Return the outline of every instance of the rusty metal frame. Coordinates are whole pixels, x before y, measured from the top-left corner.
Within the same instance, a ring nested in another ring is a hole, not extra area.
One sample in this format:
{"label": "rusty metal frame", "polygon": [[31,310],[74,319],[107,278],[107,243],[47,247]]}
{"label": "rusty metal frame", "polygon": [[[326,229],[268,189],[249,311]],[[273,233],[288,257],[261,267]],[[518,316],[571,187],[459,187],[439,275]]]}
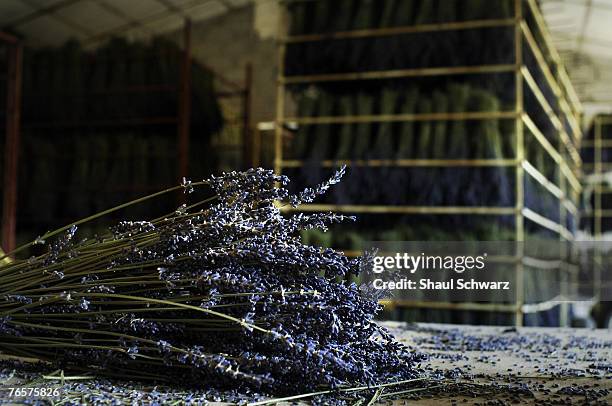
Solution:
{"label": "rusty metal frame", "polygon": [[7,54],[8,58],[7,75],[7,89],[5,151],[3,189],[2,224],[2,246],[5,252],[10,253],[16,246],[17,197],[18,189],[18,175],[20,140],[21,99],[22,93],[21,83],[22,79],[22,65],[23,47],[19,40],[10,34],[0,33],[0,42],[4,42],[8,49]]}
{"label": "rusty metal frame", "polygon": [[191,63],[192,59],[191,48],[191,21],[187,18],[184,23],[183,34],[183,59],[181,69],[178,117],[178,132],[177,136],[178,154],[178,172],[179,178],[188,178],[189,162],[190,128],[191,120]]}
{"label": "rusty metal frame", "polygon": [[254,157],[254,145],[253,132],[251,128],[251,109],[252,97],[253,75],[252,63],[247,63],[245,68],[244,89],[242,93],[243,100],[242,101],[242,123],[243,127],[242,131],[243,165],[245,168],[254,167],[256,159]]}
{"label": "rusty metal frame", "polygon": [[218,99],[236,99],[236,105],[231,105],[240,113],[233,119],[226,119],[224,123],[239,126],[241,131],[240,138],[240,142],[231,144],[217,144],[217,146],[240,150],[241,156],[241,164],[243,168],[247,168],[254,167],[259,165],[259,159],[258,155],[259,147],[257,144],[259,134],[256,128],[252,128],[252,105],[253,83],[253,66],[251,62],[247,62],[244,67],[244,74],[242,82],[239,83],[229,79],[214,69],[203,63],[199,63],[199,65],[210,71],[213,75],[216,82],[228,90],[217,90],[215,93]]}

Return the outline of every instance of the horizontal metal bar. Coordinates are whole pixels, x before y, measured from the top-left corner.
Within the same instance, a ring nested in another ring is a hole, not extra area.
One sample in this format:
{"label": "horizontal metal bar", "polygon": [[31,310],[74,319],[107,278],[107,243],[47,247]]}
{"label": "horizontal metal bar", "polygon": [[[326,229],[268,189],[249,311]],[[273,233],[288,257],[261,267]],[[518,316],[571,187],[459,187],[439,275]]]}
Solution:
{"label": "horizontal metal bar", "polygon": [[455,22],[428,24],[424,24],[409,26],[378,28],[344,31],[316,34],[295,35],[284,38],[283,42],[287,44],[321,41],[343,39],[368,38],[417,33],[463,30],[485,28],[506,27],[516,24],[516,20],[512,18],[500,19],[476,20]]}
{"label": "horizontal metal bar", "polygon": [[566,209],[575,215],[578,213],[578,209],[572,201],[568,200],[564,192],[555,184],[549,180],[536,168],[532,164],[527,161],[523,161],[522,166],[526,173],[527,173],[535,180],[552,194],[555,198],[559,199]]}
{"label": "horizontal metal bar", "polygon": [[231,98],[242,97],[246,94],[247,90],[233,90],[231,91],[219,91],[215,92],[215,96],[219,98]]}
{"label": "horizontal metal bar", "polygon": [[290,206],[284,206],[281,210],[286,211],[317,212],[328,211],[347,213],[363,213],[384,214],[388,213],[401,214],[460,214],[483,215],[514,215],[519,211],[514,207],[495,207],[473,206],[396,206],[374,205],[345,205],[323,204],[305,204],[294,208]]}
{"label": "horizontal metal bar", "polygon": [[[518,165],[518,161],[511,159],[468,159],[464,160],[458,159],[389,159],[385,160],[381,159],[372,159],[370,160],[327,160],[319,161],[313,164],[323,167],[337,167],[343,165],[361,167],[457,167],[512,167]],[[308,161],[300,160],[285,160],[280,163],[281,167],[290,168],[300,167],[310,164]]]}
{"label": "horizontal metal bar", "polygon": [[531,268],[530,270],[541,271],[550,271],[551,269],[562,270],[571,272],[575,271],[577,267],[575,264],[563,259],[543,259],[527,256],[522,257],[522,264]]}
{"label": "horizontal metal bar", "polygon": [[569,168],[557,150],[552,145],[527,114],[523,114],[522,118],[524,123],[528,130],[532,133],[534,137],[546,151],[557,164],[574,189],[579,193],[581,190],[581,185],[576,176]]}
{"label": "horizontal metal bar", "polygon": [[612,124],[612,117],[608,116],[599,116],[598,118],[597,116],[597,120],[600,124],[607,125]]}
{"label": "horizontal metal bar", "polygon": [[580,155],[566,132],[564,127],[560,120],[546,99],[544,95],[528,69],[527,66],[522,66],[521,71],[523,77],[544,111],[555,128],[559,133],[559,137],[567,149],[575,163],[579,166],[581,165],[581,160]]}
{"label": "horizontal metal bar", "polygon": [[565,240],[572,241],[574,238],[571,232],[561,225],[539,214],[528,208],[522,208],[522,215],[526,218],[542,227],[550,230],[562,236]]}
{"label": "horizontal metal bar", "polygon": [[612,193],[612,187],[606,186],[602,186],[601,184],[597,184],[592,190],[594,194],[607,194]]}
{"label": "horizontal metal bar", "polygon": [[604,218],[608,218],[612,217],[612,210],[610,209],[602,209],[598,210],[592,210],[584,211],[581,216],[588,217],[593,217],[595,216]]}
{"label": "horizontal metal bar", "polygon": [[520,26],[527,43],[535,58],[549,86],[557,98],[560,106],[565,115],[567,120],[572,128],[574,138],[578,141],[581,137],[581,130],[576,118],[571,112],[557,82],[552,73],[533,35],[526,22],[522,20]]}
{"label": "horizontal metal bar", "polygon": [[554,269],[558,269],[561,265],[563,261],[559,260],[544,260],[527,256],[525,256],[522,260],[523,265],[533,268],[538,269],[547,270]]}
{"label": "horizontal metal bar", "polygon": [[118,118],[114,120],[84,120],[60,122],[47,122],[31,123],[24,125],[24,128],[52,128],[75,127],[95,127],[118,126],[129,126],[148,125],[171,124],[177,123],[177,117],[154,117],[152,118],[146,118],[124,119]]}
{"label": "horizontal metal bar", "polygon": [[[548,305],[552,302],[543,302],[540,304],[523,304],[525,305],[509,304],[481,303],[449,302],[415,301],[396,299],[385,299],[378,302],[385,307],[419,308],[432,309],[455,310],[480,311],[507,313],[515,313],[519,311],[524,314],[540,312],[552,308]],[[554,301],[553,307],[562,302],[560,301]]]}
{"label": "horizontal metal bar", "polygon": [[516,65],[512,64],[499,64],[497,65],[489,65],[450,67],[422,68],[380,71],[355,72],[294,76],[288,76],[278,79],[283,84],[290,84],[343,81],[368,80],[417,77],[453,75],[474,74],[501,73],[515,72],[520,68]]}
{"label": "horizontal metal bar", "polygon": [[15,44],[19,42],[19,39],[15,36],[11,34],[7,33],[3,31],[0,31],[0,41],[11,44]]}
{"label": "horizontal metal bar", "polygon": [[559,295],[554,298],[550,300],[538,303],[528,304],[523,304],[521,308],[522,312],[525,314],[537,313],[538,312],[547,311],[565,302],[568,302],[567,298],[561,295]]}
{"label": "horizontal metal bar", "polygon": [[529,162],[525,161],[522,164],[523,169],[535,180],[546,189],[555,197],[559,199],[563,199],[564,195],[560,188],[552,182],[548,180],[545,176],[532,165]]}
{"label": "horizontal metal bar", "polygon": [[[581,142],[581,147],[584,148],[595,148],[598,146],[596,145],[595,144],[595,140],[589,139],[583,139]],[[599,141],[599,146],[605,148],[607,148],[612,147],[612,139],[603,139]]]}
{"label": "horizontal metal bar", "polygon": [[256,129],[260,131],[271,131],[275,130],[275,122],[258,122],[256,126]]}
{"label": "horizontal metal bar", "polygon": [[565,198],[561,200],[561,204],[565,207],[565,209],[569,212],[574,216],[578,216],[579,214],[579,210],[575,204],[571,199]]}
{"label": "horizontal metal bar", "polygon": [[585,170],[594,168],[596,165],[600,165],[602,169],[611,169],[612,167],[612,162],[603,162],[597,163],[587,162],[582,165]]}
{"label": "horizontal metal bar", "polygon": [[400,122],[423,121],[456,121],[473,120],[496,119],[514,119],[519,117],[519,113],[512,111],[506,111],[488,112],[485,111],[481,112],[438,113],[410,114],[378,115],[344,116],[330,116],[308,117],[288,117],[283,119],[283,122],[288,122],[300,125],[335,124],[368,123],[381,122]]}
{"label": "horizontal metal bar", "polygon": [[[178,90],[177,86],[169,84],[152,84],[150,85],[140,85],[121,87],[114,87],[75,91],[67,90],[61,91],[54,91],[53,95],[69,96],[73,98],[83,98],[92,96],[117,94],[140,93],[174,92]],[[28,92],[32,98],[36,97],[40,97],[48,95],[48,91],[37,90]]]}
{"label": "horizontal metal bar", "polygon": [[462,302],[447,302],[425,301],[394,299],[379,300],[380,304],[391,307],[416,308],[435,309],[458,310],[486,311],[493,312],[514,313],[521,308],[516,304],[498,304],[494,303]]}
{"label": "horizontal metal bar", "polygon": [[521,24],[521,29],[529,47],[535,57],[539,67],[543,74],[549,86],[557,98],[560,106],[567,120],[572,128],[574,139],[579,140],[581,135],[580,127],[576,118],[572,113],[565,99],[558,82],[552,73],[530,29],[524,20]]}
{"label": "horizontal metal bar", "polygon": [[564,86],[564,88],[569,95],[575,112],[582,113],[582,104],[566,70],[562,60],[557,49],[554,45],[546,22],[535,0],[528,0],[528,5],[537,27],[542,35],[546,46],[550,54],[557,65],[560,78]]}
{"label": "horizontal metal bar", "polygon": [[342,252],[345,256],[353,258],[358,257],[363,255],[363,251],[357,250],[351,250],[339,249],[335,249],[338,251]]}
{"label": "horizontal metal bar", "polygon": [[540,144],[555,162],[559,165],[562,163],[563,159],[559,153],[545,136],[539,129],[528,115],[524,114],[522,117],[523,122],[527,128],[532,134],[534,137]]}

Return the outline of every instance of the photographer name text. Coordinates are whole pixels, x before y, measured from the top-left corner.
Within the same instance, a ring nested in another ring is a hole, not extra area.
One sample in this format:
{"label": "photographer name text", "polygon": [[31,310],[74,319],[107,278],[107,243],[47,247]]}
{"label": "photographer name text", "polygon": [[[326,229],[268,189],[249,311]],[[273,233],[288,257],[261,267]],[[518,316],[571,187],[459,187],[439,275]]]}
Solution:
{"label": "photographer name text", "polygon": [[381,279],[375,279],[373,282],[373,288],[381,290],[510,290],[510,281],[478,281],[474,279],[452,279],[445,281],[434,281],[430,279],[424,278],[417,280],[402,279],[395,281],[385,281]]}

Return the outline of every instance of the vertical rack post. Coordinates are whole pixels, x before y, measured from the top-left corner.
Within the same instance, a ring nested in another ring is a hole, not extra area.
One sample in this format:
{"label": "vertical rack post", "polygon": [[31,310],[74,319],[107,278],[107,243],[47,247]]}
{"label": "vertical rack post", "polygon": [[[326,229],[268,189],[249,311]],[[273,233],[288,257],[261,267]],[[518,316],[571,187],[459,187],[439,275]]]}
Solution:
{"label": "vertical rack post", "polygon": [[183,34],[183,62],[181,68],[180,88],[179,97],[178,126],[178,172],[179,178],[188,177],[189,157],[190,125],[191,119],[191,24],[190,19],[185,19]]}
{"label": "vertical rack post", "polygon": [[515,0],[514,8],[515,10],[515,30],[514,34],[515,48],[515,111],[517,115],[515,119],[516,149],[516,171],[515,218],[516,266],[516,276],[515,293],[516,297],[515,326],[522,326],[523,322],[523,314],[522,307],[524,300],[524,280],[523,264],[522,260],[524,252],[524,218],[523,214],[524,204],[524,172],[523,165],[525,160],[523,114],[524,114],[523,95],[523,81],[522,68],[523,64],[522,49],[522,36],[521,25],[524,20],[522,6],[522,0]]}
{"label": "vertical rack post", "polygon": [[276,109],[276,114],[274,140],[274,170],[276,174],[282,174],[283,148],[283,135],[285,107],[285,84],[284,80],[285,60],[285,55],[286,49],[285,38],[287,31],[287,14],[286,7],[281,7],[278,19],[278,32],[277,36],[278,46],[277,76]]}
{"label": "vertical rack post", "polygon": [[[568,255],[567,242],[563,236],[559,234],[560,248],[560,258],[562,259],[559,270],[560,276],[560,292],[562,297],[568,298],[570,294],[569,282],[571,269],[568,264]],[[559,223],[563,226],[567,227],[567,221],[570,213],[566,208],[565,204],[568,198],[568,194],[567,181],[564,176],[561,169],[561,162],[557,167],[557,179],[561,193],[559,200]],[[560,317],[559,321],[560,327],[567,327],[569,324],[569,304],[564,300],[560,305]],[[568,158],[569,154],[561,137],[558,137],[557,147],[563,162],[564,161],[572,163],[573,161]],[[554,66],[555,77],[559,83],[562,83],[561,74],[562,68],[556,60]],[[561,86],[563,97],[569,98],[567,90],[564,86]],[[575,167],[571,168],[575,171]]]}
{"label": "vertical rack post", "polygon": [[[594,147],[594,168],[593,172],[597,178],[603,174],[602,161],[603,157],[602,144],[602,122],[601,117],[597,116],[594,122],[595,134]],[[600,240],[602,236],[602,196],[603,190],[601,181],[598,180],[595,184],[594,197],[594,210],[593,214],[594,218],[594,235],[596,240]]]}
{"label": "vertical rack post", "polygon": [[[562,259],[561,266],[559,270],[561,274],[561,293],[564,298],[569,298],[570,294],[570,273],[573,272],[571,267],[569,266],[568,257],[570,250],[568,250],[568,244],[564,237],[560,235],[559,240],[561,245],[560,250],[560,256]],[[567,225],[567,220],[569,216],[569,212],[565,207],[565,202],[568,193],[567,182],[559,167],[558,176],[561,193],[561,198],[559,202],[560,218],[560,224]],[[569,305],[567,301],[563,301],[560,305],[560,327],[566,327],[569,325]],[[559,150],[562,151],[563,147],[561,140],[559,140]]]}
{"label": "vertical rack post", "polygon": [[15,38],[9,46],[8,59],[6,125],[6,138],[4,172],[2,223],[2,245],[5,252],[11,252],[16,246],[16,220],[17,204],[18,162],[19,157],[21,102],[22,59],[23,49],[21,44]]}
{"label": "vertical rack post", "polygon": [[247,62],[245,69],[244,90],[242,104],[243,127],[242,131],[243,157],[243,164],[246,169],[255,165],[255,160],[253,150],[253,133],[251,127],[251,116],[250,112],[251,106],[252,84],[252,64]]}
{"label": "vertical rack post", "polygon": [[259,122],[253,129],[253,150],[252,161],[253,167],[259,167],[261,164],[261,147],[262,131],[260,128]]}
{"label": "vertical rack post", "polygon": [[594,168],[593,172],[596,177],[594,195],[594,234],[596,246],[594,260],[594,275],[593,298],[596,303],[600,301],[600,289],[601,267],[603,266],[602,249],[600,245],[603,240],[602,236],[603,232],[602,225],[603,213],[602,200],[603,188],[602,184],[603,180],[603,150],[602,133],[604,121],[601,116],[596,116],[594,123],[595,132],[594,137]]}
{"label": "vertical rack post", "polygon": [[[559,270],[560,274],[560,280],[561,296],[567,298],[569,295],[569,273],[571,268],[569,267],[567,262],[568,258],[567,242],[564,236],[559,235],[559,243],[560,241],[559,253],[562,260]],[[558,167],[557,174],[557,178],[561,195],[559,199],[559,223],[564,226],[567,226],[568,212],[565,207],[565,202],[567,198],[567,189],[566,181],[559,165]],[[567,302],[563,301],[560,305],[560,327],[567,327],[569,320],[569,307]],[[560,137],[557,144],[563,161],[567,158],[564,145]]]}

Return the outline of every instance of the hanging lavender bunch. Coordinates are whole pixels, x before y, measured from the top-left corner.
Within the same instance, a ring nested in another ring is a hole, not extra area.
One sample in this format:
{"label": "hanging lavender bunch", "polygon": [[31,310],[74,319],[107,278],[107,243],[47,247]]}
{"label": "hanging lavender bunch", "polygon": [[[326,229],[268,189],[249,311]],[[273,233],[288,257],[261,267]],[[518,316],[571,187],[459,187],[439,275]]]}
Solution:
{"label": "hanging lavender bunch", "polygon": [[263,169],[233,172],[198,183],[183,183],[186,192],[206,183],[217,195],[207,208],[183,207],[166,217],[146,222],[121,222],[104,238],[76,242],[75,227],[67,227],[56,243],[50,244],[48,254],[0,267],[0,352],[37,357],[65,369],[93,371],[97,375],[184,383],[192,386],[256,390],[278,395],[358,385],[371,385],[414,378],[417,374],[414,365],[421,357],[398,342],[373,320],[381,305],[369,290],[345,281],[369,268],[370,255],[352,260],[335,250],[301,244],[298,231],[313,228],[325,230],[331,224],[350,219],[337,213],[283,215],[281,206],[310,202],[340,180],[344,167],[328,181],[294,196],[287,191],[288,178]]}

